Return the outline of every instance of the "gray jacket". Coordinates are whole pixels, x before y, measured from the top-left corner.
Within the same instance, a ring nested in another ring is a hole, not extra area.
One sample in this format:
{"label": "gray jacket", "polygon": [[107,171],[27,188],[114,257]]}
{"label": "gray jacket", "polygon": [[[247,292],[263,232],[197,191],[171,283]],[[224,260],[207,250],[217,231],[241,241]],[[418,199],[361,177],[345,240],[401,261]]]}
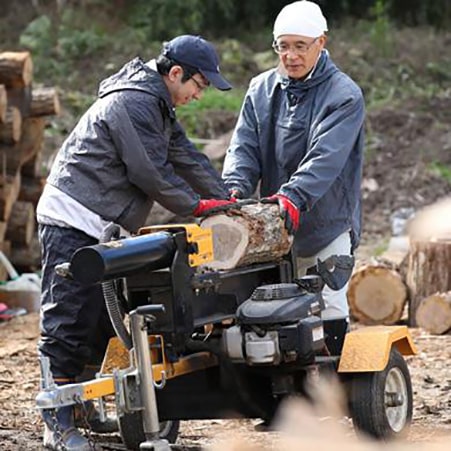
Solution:
{"label": "gray jacket", "polygon": [[191,215],[200,198],[227,198],[227,193],[219,175],[212,166],[206,156],[199,152],[187,138],[185,133],[176,119],[169,93],[162,77],[155,71],[151,69],[139,58],[135,58],[116,73],[101,83],[98,98],[82,117],[61,148],[52,167],[48,182],[73,198],[105,220],[114,222],[133,232],[143,225],[154,201],[182,216]]}
{"label": "gray jacket", "polygon": [[351,230],[352,243],[354,248],[358,245],[361,227],[361,208],[360,191],[363,153],[364,101],[360,88],[331,61],[328,53],[324,49],[312,77],[304,82],[292,80],[282,77],[276,68],[259,75],[252,80],[244,100],[240,116],[225,159],[223,177],[228,189],[236,188],[246,197],[252,196],[260,181],[260,195],[264,197],[277,193],[283,194],[290,198],[300,209],[300,227],[295,238],[294,248],[297,254],[303,257],[313,256],[346,230]]}

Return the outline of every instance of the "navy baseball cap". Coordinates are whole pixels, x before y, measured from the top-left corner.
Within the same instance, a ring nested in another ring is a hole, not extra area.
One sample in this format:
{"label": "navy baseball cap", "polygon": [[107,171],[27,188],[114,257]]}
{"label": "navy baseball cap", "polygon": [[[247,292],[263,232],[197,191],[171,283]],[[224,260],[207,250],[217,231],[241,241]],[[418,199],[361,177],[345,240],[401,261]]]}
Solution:
{"label": "navy baseball cap", "polygon": [[181,35],[168,42],[164,45],[162,54],[175,61],[181,64],[185,64],[194,68],[200,72],[213,86],[220,90],[228,90],[232,88],[229,82],[224,79],[220,73],[219,64],[219,58],[212,44],[199,36],[187,35]]}

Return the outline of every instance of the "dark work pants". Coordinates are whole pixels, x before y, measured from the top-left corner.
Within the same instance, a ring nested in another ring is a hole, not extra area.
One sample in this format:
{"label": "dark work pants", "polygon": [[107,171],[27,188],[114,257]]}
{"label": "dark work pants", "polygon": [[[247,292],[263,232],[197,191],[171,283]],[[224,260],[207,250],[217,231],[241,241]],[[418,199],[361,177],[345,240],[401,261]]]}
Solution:
{"label": "dark work pants", "polygon": [[66,279],[57,275],[54,269],[57,264],[69,262],[74,251],[81,247],[97,244],[97,240],[76,229],[44,225],[39,225],[39,237],[41,248],[42,270],[42,286],[40,320],[41,338],[38,346],[41,354],[49,357],[52,375],[56,378],[74,378],[80,374],[86,365],[98,365],[102,361],[109,339],[114,333],[105,305],[100,284],[85,286],[75,281]]}

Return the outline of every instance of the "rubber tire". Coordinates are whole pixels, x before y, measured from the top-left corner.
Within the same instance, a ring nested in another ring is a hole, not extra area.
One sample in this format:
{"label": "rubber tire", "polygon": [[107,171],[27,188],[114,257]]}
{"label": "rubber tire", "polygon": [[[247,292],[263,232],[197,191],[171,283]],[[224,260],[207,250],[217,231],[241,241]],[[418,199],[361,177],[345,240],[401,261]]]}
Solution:
{"label": "rubber tire", "polygon": [[[137,412],[133,413],[125,414],[118,418],[119,430],[124,445],[130,450],[139,450],[139,445],[146,440],[143,428],[142,417],[141,412]],[[161,422],[159,426],[165,426],[160,431],[160,438],[168,440],[169,443],[175,443],[178,435],[180,422],[177,420],[171,420],[169,421]]]}
{"label": "rubber tire", "polygon": [[[389,362],[383,371],[367,373],[355,373],[352,377],[350,391],[350,411],[353,423],[357,434],[368,435],[373,438],[384,441],[398,438],[403,436],[408,432],[412,417],[413,405],[413,400],[411,380],[410,374],[406,363],[403,357],[396,348],[393,347],[390,352]],[[402,377],[405,384],[407,402],[407,406],[403,420],[405,421],[400,430],[394,430],[387,417],[387,408],[385,404],[385,384],[390,371],[394,369]]]}

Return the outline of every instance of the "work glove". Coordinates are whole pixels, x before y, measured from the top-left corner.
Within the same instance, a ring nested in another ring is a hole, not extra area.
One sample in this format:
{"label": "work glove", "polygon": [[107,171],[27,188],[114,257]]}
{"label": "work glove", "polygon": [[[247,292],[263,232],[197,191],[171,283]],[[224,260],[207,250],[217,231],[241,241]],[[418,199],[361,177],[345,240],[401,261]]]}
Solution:
{"label": "work glove", "polygon": [[284,221],[284,224],[289,234],[294,235],[297,230],[299,226],[300,218],[300,213],[298,208],[294,204],[287,196],[280,194],[275,194],[271,196],[263,198],[259,201],[262,203],[278,203],[281,217]]}
{"label": "work glove", "polygon": [[234,197],[229,200],[205,199],[200,199],[198,204],[193,213],[193,215],[197,217],[222,212],[234,207],[237,201]]}

